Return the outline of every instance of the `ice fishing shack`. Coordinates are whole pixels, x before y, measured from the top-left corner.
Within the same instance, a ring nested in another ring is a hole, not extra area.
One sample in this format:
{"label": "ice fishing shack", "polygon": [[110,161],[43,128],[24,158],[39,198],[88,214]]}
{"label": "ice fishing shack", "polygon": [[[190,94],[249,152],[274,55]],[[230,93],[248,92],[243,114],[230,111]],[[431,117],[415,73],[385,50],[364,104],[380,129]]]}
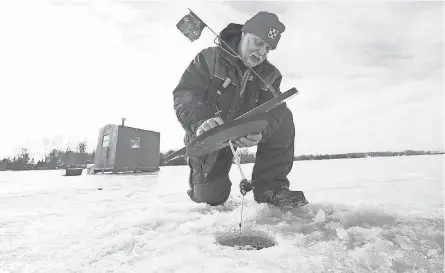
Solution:
{"label": "ice fishing shack", "polygon": [[160,152],[160,133],[158,132],[125,126],[125,120],[123,117],[121,125],[109,124],[100,129],[95,155],[94,164],[94,173],[103,172],[110,172],[114,173],[123,172],[154,172],[159,170]]}

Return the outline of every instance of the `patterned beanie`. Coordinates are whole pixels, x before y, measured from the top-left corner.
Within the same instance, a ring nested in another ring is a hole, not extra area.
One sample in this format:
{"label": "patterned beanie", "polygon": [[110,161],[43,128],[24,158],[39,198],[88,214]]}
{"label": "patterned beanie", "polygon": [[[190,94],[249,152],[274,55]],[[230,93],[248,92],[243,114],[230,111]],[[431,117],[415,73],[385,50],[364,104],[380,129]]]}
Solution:
{"label": "patterned beanie", "polygon": [[245,23],[241,30],[255,35],[261,38],[266,42],[271,45],[272,49],[276,48],[281,36],[281,33],[285,31],[285,27],[283,23],[281,23],[276,15],[272,13],[261,11],[254,16]]}

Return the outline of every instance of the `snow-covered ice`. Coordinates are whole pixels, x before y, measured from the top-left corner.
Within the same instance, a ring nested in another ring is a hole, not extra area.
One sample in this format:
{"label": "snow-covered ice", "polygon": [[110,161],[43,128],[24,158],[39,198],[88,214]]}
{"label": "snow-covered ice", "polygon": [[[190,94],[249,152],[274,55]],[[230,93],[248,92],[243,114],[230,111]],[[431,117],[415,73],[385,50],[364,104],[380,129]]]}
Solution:
{"label": "snow-covered ice", "polygon": [[[186,194],[188,171],[187,166],[163,167],[157,175],[135,174],[103,174],[62,177],[63,171],[0,172],[0,272],[253,272],[444,272],[444,205],[443,201],[444,161],[442,155],[431,156],[419,156],[295,162],[290,176],[292,189],[303,189],[310,204],[294,213],[283,216],[264,205],[255,203],[251,193],[246,196],[244,211],[244,234],[265,234],[275,240],[276,246],[259,250],[242,250],[218,244],[216,239],[238,231],[241,197],[238,188],[240,176],[235,165],[230,174],[233,183],[232,194],[225,206],[212,207],[192,202]],[[243,169],[247,175],[251,172],[253,164],[244,164]]]}

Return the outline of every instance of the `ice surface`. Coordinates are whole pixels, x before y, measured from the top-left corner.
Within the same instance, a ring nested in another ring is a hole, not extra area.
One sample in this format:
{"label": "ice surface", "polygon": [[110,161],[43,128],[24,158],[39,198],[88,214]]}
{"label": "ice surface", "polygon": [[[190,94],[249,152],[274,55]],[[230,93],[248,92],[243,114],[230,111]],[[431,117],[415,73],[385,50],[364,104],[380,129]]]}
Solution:
{"label": "ice surface", "polygon": [[[303,190],[310,204],[285,215],[254,202],[251,191],[245,198],[243,235],[265,234],[275,240],[276,246],[253,251],[242,250],[217,244],[218,236],[238,232],[241,197],[238,190],[240,175],[235,165],[230,174],[233,184],[232,195],[225,206],[212,207],[192,202],[186,194],[188,170],[185,166],[163,167],[157,175],[117,175],[103,174],[65,177],[61,171],[0,172],[0,272],[269,272],[443,272],[444,247],[443,156],[400,157],[296,162],[290,176],[292,189]],[[251,172],[253,165],[249,164],[242,166],[246,175]]]}

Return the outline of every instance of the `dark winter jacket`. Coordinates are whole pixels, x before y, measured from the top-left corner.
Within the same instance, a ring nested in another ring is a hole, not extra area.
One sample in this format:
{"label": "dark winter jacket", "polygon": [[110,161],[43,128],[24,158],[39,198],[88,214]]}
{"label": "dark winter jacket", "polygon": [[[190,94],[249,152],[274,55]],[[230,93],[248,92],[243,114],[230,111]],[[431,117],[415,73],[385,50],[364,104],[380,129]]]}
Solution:
{"label": "dark winter jacket", "polygon": [[[274,97],[267,89],[265,84],[246,68],[239,59],[230,55],[230,49],[220,42],[224,50],[217,46],[207,48],[198,53],[186,69],[173,93],[174,101],[174,107],[178,120],[186,131],[185,145],[195,137],[196,130],[203,121],[216,116],[215,112],[220,111],[221,118],[226,122],[232,120],[255,107]],[[281,72],[274,66],[266,60],[253,69],[280,93]],[[230,23],[220,34],[221,39],[232,48],[236,50],[241,37],[241,25]],[[266,135],[263,131],[263,139],[277,129],[279,124],[284,117],[283,109],[287,106],[283,104],[270,111],[269,126]],[[244,76],[247,80],[242,98],[240,98],[240,91]],[[232,82],[224,89],[222,85],[228,76]],[[250,76],[246,77],[249,72]]]}

